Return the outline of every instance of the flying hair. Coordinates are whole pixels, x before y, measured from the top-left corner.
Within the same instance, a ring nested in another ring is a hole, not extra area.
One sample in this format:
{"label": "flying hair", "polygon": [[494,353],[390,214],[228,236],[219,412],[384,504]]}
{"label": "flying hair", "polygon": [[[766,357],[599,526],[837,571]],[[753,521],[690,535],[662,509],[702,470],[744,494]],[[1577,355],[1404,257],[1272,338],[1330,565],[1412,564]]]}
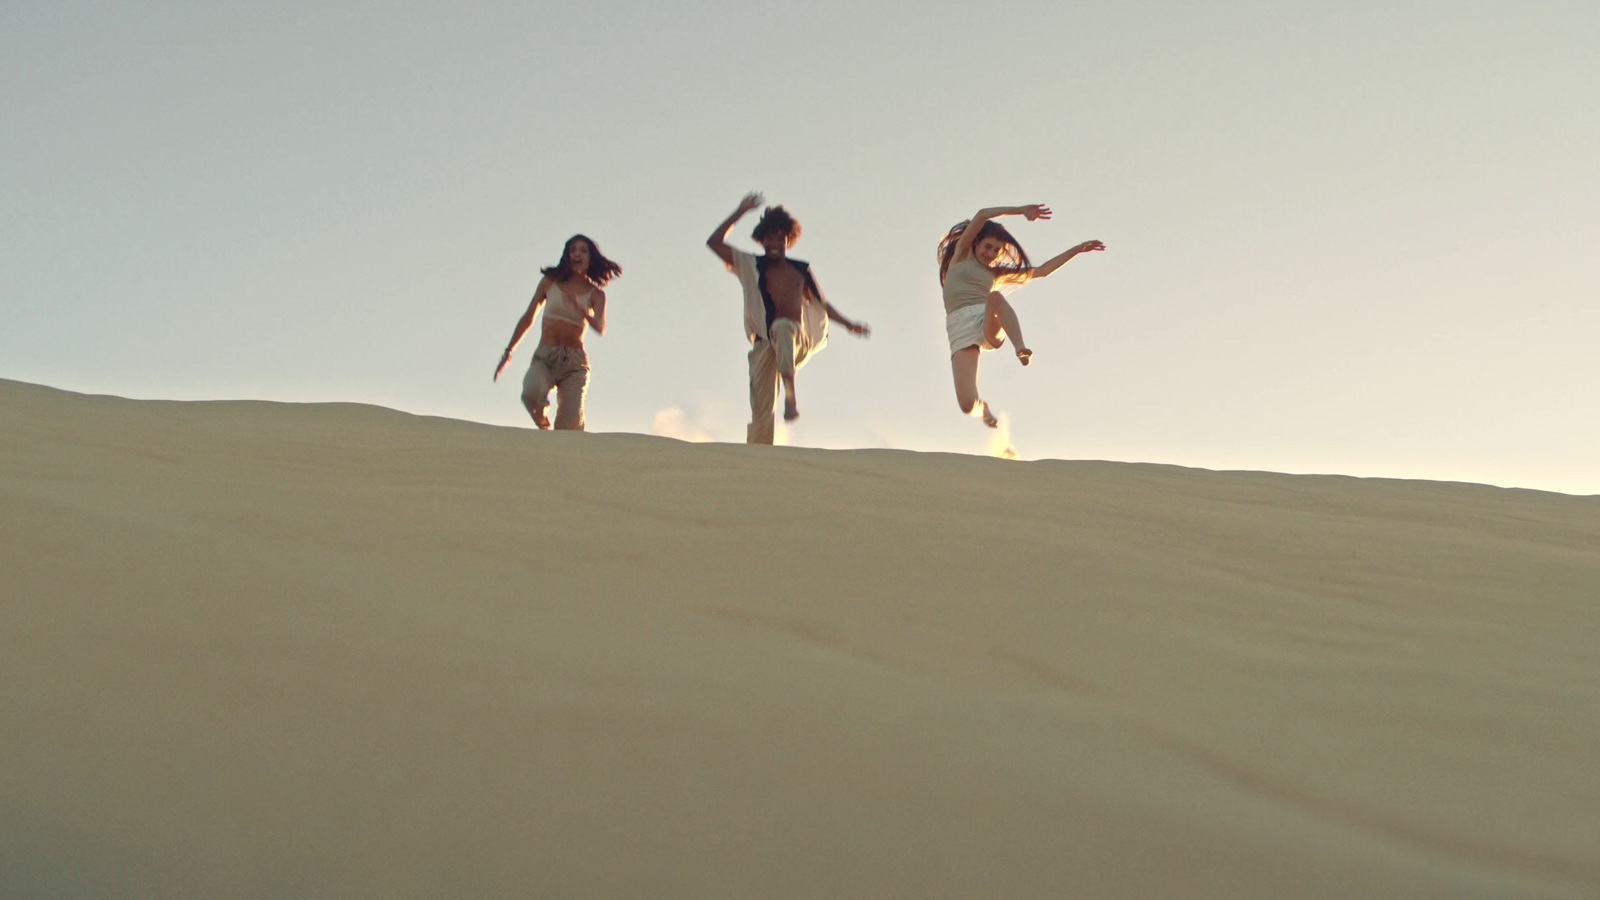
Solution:
{"label": "flying hair", "polygon": [[[1001,241],[1003,246],[994,264],[989,267],[999,281],[1021,285],[1032,277],[1033,268],[1025,251],[1014,237],[996,221],[989,220],[984,222],[971,244],[975,250],[978,241],[990,236]],[[940,269],[940,283],[944,282],[953,258],[956,245],[971,223],[971,220],[964,220],[951,228],[939,243],[937,253]]]}
{"label": "flying hair", "polygon": [[586,275],[595,285],[603,287],[612,279],[620,276],[623,270],[620,265],[604,256],[593,240],[582,234],[575,234],[565,242],[560,260],[556,265],[542,268],[541,273],[556,282],[564,282],[570,278],[573,272],[571,260],[572,249],[576,242],[582,241],[587,244],[590,258]]}

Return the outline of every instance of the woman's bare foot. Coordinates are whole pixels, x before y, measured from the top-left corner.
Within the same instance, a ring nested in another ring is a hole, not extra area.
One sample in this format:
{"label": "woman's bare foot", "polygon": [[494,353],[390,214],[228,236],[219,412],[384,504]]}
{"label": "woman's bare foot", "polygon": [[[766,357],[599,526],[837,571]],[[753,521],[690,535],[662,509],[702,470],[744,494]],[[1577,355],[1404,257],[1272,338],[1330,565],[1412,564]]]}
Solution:
{"label": "woman's bare foot", "polygon": [[537,427],[542,430],[548,430],[552,427],[547,414],[542,411],[533,415],[534,420]]}
{"label": "woman's bare foot", "polygon": [[1032,349],[1020,348],[1015,351],[1021,365],[1026,366],[1030,365],[1033,353]]}
{"label": "woman's bare foot", "polygon": [[799,418],[800,414],[796,403],[792,398],[785,401],[784,417],[785,421],[793,421]]}
{"label": "woman's bare foot", "polygon": [[993,414],[987,402],[980,401],[982,417],[984,424],[991,428],[997,428],[999,424],[998,420]]}

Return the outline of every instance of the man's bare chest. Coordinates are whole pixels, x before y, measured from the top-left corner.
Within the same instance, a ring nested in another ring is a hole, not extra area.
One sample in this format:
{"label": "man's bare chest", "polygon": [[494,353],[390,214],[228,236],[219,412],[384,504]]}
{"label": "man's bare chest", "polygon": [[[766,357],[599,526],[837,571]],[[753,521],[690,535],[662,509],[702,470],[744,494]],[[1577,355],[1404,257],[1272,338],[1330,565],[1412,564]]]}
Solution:
{"label": "man's bare chest", "polygon": [[768,292],[776,299],[780,296],[786,297],[799,297],[802,292],[804,283],[801,274],[795,267],[787,265],[769,267],[766,273],[765,279]]}

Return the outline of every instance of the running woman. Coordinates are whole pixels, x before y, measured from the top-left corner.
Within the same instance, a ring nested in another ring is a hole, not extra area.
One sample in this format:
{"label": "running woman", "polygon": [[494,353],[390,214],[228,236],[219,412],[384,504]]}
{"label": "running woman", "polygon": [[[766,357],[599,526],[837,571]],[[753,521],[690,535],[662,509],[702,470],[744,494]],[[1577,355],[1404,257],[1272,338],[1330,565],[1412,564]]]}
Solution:
{"label": "running woman", "polygon": [[525,313],[519,321],[493,375],[496,381],[511,359],[513,352],[530,327],[540,306],[549,300],[543,315],[541,337],[523,381],[522,402],[540,430],[552,427],[546,412],[551,389],[558,393],[554,428],[584,431],[584,401],[590,369],[583,342],[587,326],[604,335],[606,323],[604,285],[622,273],[622,267],[605,257],[591,239],[579,233],[566,241],[559,264],[541,269],[542,278]]}

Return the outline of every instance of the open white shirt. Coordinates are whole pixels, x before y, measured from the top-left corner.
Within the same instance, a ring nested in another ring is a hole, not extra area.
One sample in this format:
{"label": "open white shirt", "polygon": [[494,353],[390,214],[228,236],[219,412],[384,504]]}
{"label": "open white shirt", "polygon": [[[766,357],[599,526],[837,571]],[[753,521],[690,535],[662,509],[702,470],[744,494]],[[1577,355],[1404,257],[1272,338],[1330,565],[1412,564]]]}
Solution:
{"label": "open white shirt", "polygon": [[[730,269],[740,280],[744,297],[745,327],[747,339],[753,343],[767,339],[766,311],[760,287],[760,275],[754,255],[730,246],[733,259]],[[827,342],[828,322],[825,305],[821,298],[804,297],[802,328],[805,340],[812,353],[822,349]]]}

